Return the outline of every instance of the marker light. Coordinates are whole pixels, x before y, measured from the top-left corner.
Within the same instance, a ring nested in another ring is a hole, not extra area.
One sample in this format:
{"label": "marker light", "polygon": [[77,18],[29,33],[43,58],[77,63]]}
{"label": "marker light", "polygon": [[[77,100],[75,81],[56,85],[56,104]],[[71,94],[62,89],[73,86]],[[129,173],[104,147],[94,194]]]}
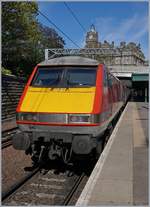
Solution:
{"label": "marker light", "polygon": [[91,116],[88,114],[69,114],[68,121],[70,123],[90,123],[91,121]]}
{"label": "marker light", "polygon": [[38,121],[38,117],[36,113],[17,113],[17,120],[22,121]]}

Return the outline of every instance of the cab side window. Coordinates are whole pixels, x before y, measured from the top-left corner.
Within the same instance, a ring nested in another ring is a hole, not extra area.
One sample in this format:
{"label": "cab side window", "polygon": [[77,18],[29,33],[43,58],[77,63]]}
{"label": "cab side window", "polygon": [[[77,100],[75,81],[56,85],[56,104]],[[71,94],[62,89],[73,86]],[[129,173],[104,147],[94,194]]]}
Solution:
{"label": "cab side window", "polygon": [[104,86],[107,87],[108,87],[108,74],[105,68],[104,71]]}
{"label": "cab side window", "polygon": [[112,87],[113,83],[113,78],[111,74],[109,72],[108,74],[108,86],[111,87]]}

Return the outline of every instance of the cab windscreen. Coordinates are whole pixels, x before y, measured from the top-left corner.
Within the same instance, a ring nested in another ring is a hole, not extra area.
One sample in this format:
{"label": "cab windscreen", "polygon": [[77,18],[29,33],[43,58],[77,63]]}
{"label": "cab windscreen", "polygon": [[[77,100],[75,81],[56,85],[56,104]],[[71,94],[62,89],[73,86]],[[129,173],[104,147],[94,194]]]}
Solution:
{"label": "cab windscreen", "polygon": [[96,67],[39,67],[36,74],[35,75],[31,84],[31,86],[40,87],[68,87],[66,88],[75,87],[90,87],[95,86],[96,78]]}

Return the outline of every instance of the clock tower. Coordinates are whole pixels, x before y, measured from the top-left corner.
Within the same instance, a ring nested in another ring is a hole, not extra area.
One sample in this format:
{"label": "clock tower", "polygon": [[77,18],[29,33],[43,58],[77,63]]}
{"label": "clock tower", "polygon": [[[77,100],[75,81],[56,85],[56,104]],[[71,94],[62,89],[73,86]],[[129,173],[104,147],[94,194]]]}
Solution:
{"label": "clock tower", "polygon": [[89,48],[98,48],[99,47],[98,38],[98,32],[96,32],[95,28],[96,27],[92,24],[90,28],[90,30],[91,31],[87,32],[86,37],[86,46],[84,47]]}

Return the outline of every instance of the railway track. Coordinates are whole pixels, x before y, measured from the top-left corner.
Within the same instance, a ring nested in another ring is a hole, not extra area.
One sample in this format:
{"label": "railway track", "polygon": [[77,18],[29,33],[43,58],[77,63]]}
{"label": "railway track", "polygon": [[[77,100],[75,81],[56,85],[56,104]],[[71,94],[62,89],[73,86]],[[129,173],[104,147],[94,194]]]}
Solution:
{"label": "railway track", "polygon": [[63,206],[71,205],[72,203],[71,202],[73,199],[73,197],[78,188],[78,187],[82,181],[83,179],[84,177],[85,179],[85,174],[83,173],[82,175],[78,177],[75,183],[70,191],[62,203]]}
{"label": "railway track", "polygon": [[9,196],[10,196],[22,186],[23,186],[25,182],[26,182],[30,179],[37,173],[38,173],[40,169],[38,168],[35,169],[30,173],[24,177],[19,181],[17,183],[10,187],[10,189],[6,190],[8,191],[2,192],[2,201],[6,200]]}
{"label": "railway track", "polygon": [[17,127],[10,129],[2,132],[2,149],[3,149],[12,145],[12,138],[14,134],[18,131],[18,127]]}
{"label": "railway track", "polygon": [[[59,173],[55,173],[55,168],[50,165],[52,164],[49,164],[44,174],[43,173],[39,173],[40,169],[34,171],[29,175],[25,178],[24,178],[13,186],[12,187],[12,188],[7,191],[2,193],[2,204],[5,205],[64,205],[73,205],[75,204],[75,200],[77,200],[80,194],[76,193],[79,191],[83,191],[80,189],[83,188],[90,174],[90,172],[88,176],[83,173],[84,172],[80,173],[75,172],[72,176],[68,176],[65,172],[65,170],[60,170]],[[118,116],[115,122],[116,122],[119,117],[119,114]],[[59,165],[57,162],[56,166],[58,167]],[[91,169],[91,173],[94,167]],[[78,196],[77,198],[74,197]]]}
{"label": "railway track", "polygon": [[2,149],[3,149],[12,145],[12,140],[10,139],[7,140],[3,142],[2,140]]}
{"label": "railway track", "polygon": [[8,130],[2,131],[2,140],[4,141],[8,139],[10,139],[10,137],[11,137],[18,131],[18,127],[14,127],[14,128]]}
{"label": "railway track", "polygon": [[84,179],[84,183],[89,178],[83,172],[79,175],[73,173],[71,177],[65,170],[65,172],[60,172],[57,174],[53,169],[45,171],[44,172],[46,173],[39,173],[41,169],[37,169],[25,178],[23,179],[6,192],[2,193],[2,204],[5,205],[70,205],[70,203],[73,203],[74,197],[74,195],[80,186],[80,185]]}

